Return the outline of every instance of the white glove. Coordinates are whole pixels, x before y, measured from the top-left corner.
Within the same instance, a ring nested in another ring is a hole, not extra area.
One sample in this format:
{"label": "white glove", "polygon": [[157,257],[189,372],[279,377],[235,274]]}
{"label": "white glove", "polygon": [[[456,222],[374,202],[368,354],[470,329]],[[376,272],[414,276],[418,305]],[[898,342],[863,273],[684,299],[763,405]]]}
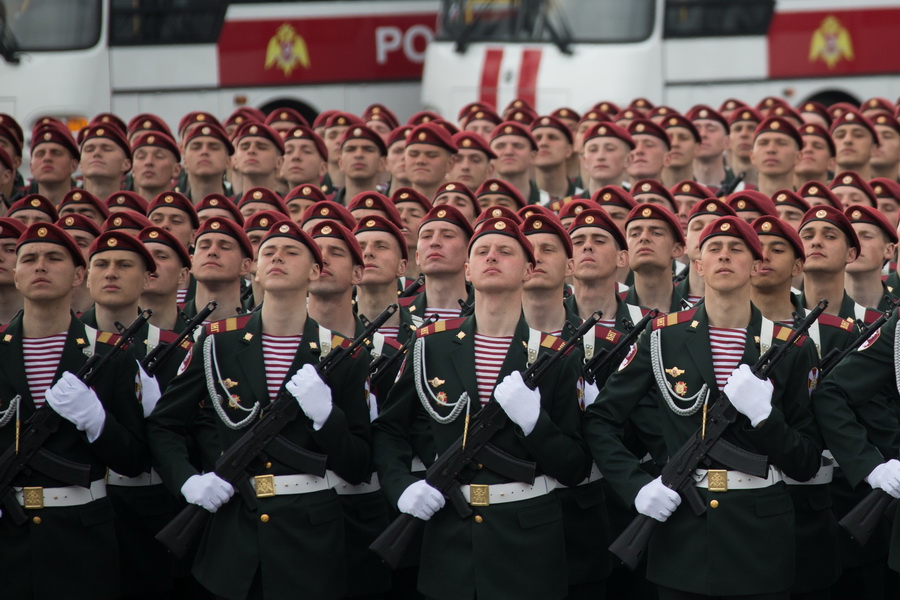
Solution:
{"label": "white glove", "polygon": [[753,374],[749,365],[741,364],[730,376],[723,390],[731,402],[738,411],[748,417],[753,428],[770,415],[773,390],[773,385],[769,379],[761,380]]}
{"label": "white glove", "polygon": [[212,472],[194,475],[187,479],[181,488],[181,493],[189,503],[198,505],[212,513],[214,513],[231,498],[234,492],[233,486]]}
{"label": "white glove", "polygon": [[137,361],[139,370],[138,375],[141,388],[141,397],[140,397],[143,413],[145,418],[151,414],[161,396],[161,391],[156,377],[148,375],[140,364],[140,361]]}
{"label": "white glove", "polygon": [[635,498],[634,503],[636,509],[639,513],[664,523],[682,502],[679,494],[662,483],[661,477],[658,477],[641,488]]}
{"label": "white glove", "polygon": [[286,389],[294,396],[303,411],[309,419],[313,421],[313,429],[320,430],[332,412],[332,399],[331,390],[328,386],[319,376],[312,364],[307,363],[293,375],[286,385]]}
{"label": "white glove", "polygon": [[89,442],[94,442],[101,434],[105,420],[105,411],[95,392],[71,372],[66,371],[56,383],[46,391],[45,400],[55,412],[75,425],[77,429],[85,432]]}
{"label": "white glove", "polygon": [[412,484],[404,490],[399,499],[397,505],[400,512],[409,514],[419,519],[427,521],[439,510],[444,506],[446,501],[443,494],[423,480],[419,480]]}
{"label": "white glove", "polygon": [[584,407],[586,408],[595,402],[599,395],[599,389],[596,383],[596,381],[592,383],[585,381],[583,393],[584,393]]}
{"label": "white glove", "polygon": [[378,416],[378,401],[377,396],[373,393],[369,391],[368,403],[370,422],[374,422],[374,421]]}
{"label": "white glove", "polygon": [[514,371],[503,379],[494,390],[494,396],[496,400],[507,414],[510,420],[520,427],[526,436],[532,432],[537,422],[540,410],[541,395],[538,389],[532,390],[526,386],[520,372]]}
{"label": "white glove", "polygon": [[874,489],[880,489],[886,492],[895,498],[900,498],[900,462],[896,459],[892,459],[875,467],[865,480]]}

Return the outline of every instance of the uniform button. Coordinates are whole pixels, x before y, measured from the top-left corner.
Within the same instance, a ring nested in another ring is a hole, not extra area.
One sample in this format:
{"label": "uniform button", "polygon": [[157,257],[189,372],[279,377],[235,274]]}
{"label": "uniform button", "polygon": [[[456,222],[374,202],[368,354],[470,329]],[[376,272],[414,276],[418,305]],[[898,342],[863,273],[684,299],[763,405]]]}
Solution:
{"label": "uniform button", "polygon": [[42,521],[41,517],[37,516],[34,516],[32,520],[33,524],[38,525],[40,525]]}
{"label": "uniform button", "polygon": [[268,523],[270,518],[268,514],[262,514],[260,517],[260,521],[263,523]]}
{"label": "uniform button", "polygon": [[480,524],[481,523],[483,522],[483,517],[480,515],[476,515],[474,518],[475,522]]}
{"label": "uniform button", "polygon": [[480,463],[477,464],[477,469],[483,469],[484,465]]}
{"label": "uniform button", "polygon": [[719,505],[719,504],[718,500],[711,500],[710,503],[710,507],[714,509],[718,507]]}
{"label": "uniform button", "polygon": [[272,462],[266,462],[265,464],[265,468],[267,469],[271,469],[272,467]]}

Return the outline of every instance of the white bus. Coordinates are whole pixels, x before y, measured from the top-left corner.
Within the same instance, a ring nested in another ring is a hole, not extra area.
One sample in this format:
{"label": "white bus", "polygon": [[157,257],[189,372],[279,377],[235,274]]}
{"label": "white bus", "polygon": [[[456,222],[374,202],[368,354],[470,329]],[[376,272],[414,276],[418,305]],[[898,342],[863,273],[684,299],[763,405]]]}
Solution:
{"label": "white bus", "polygon": [[814,99],[828,104],[882,95],[894,100],[900,93],[900,54],[893,49],[900,26],[900,2],[891,0],[441,0],[436,39],[428,48],[423,79],[424,106],[454,119],[460,106],[479,99],[500,108],[516,97],[530,101],[542,115],[563,105],[582,112],[603,99],[624,105],[637,96],[684,111],[698,102],[716,106],[729,97],[753,103],[768,95],[786,98],[793,104]]}

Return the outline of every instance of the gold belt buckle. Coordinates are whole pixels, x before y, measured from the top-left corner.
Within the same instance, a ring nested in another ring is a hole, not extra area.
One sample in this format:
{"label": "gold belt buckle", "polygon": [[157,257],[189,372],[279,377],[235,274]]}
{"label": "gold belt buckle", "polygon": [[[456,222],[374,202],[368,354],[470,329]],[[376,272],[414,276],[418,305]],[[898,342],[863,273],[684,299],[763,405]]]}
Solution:
{"label": "gold belt buckle", "polygon": [[472,506],[490,506],[489,495],[489,485],[470,485],[469,502]]}
{"label": "gold belt buckle", "polygon": [[276,495],[274,479],[274,475],[268,474],[270,475],[260,475],[254,477],[256,496],[258,498],[271,497]]}
{"label": "gold belt buckle", "polygon": [[727,470],[721,469],[717,469],[715,470],[708,470],[707,474],[709,491],[714,492],[728,492]]}
{"label": "gold belt buckle", "polygon": [[25,509],[43,509],[44,507],[43,487],[23,487],[23,504]]}

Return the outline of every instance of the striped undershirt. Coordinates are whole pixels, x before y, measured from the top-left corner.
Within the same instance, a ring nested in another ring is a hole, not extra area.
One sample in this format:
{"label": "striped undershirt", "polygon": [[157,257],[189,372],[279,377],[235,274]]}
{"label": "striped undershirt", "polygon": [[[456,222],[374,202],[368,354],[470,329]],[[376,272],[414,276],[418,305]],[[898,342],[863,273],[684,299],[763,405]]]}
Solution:
{"label": "striped undershirt", "polygon": [[474,341],[476,378],[479,397],[482,405],[488,402],[496,385],[501,368],[512,340],[512,336],[492,337],[481,334],[475,332]]}
{"label": "striped undershirt", "polygon": [[399,334],[399,326],[385,326],[378,329],[378,332],[388,339],[396,340]]}
{"label": "striped undershirt", "polygon": [[597,324],[608,328],[615,328],[616,322],[616,318],[611,318],[613,319],[602,319],[598,320]]}
{"label": "striped undershirt", "polygon": [[23,338],[23,352],[25,373],[31,395],[37,408],[41,407],[45,401],[45,393],[51,386],[60,361],[68,333],[61,333],[52,336],[40,338]]}
{"label": "striped undershirt", "polygon": [[424,314],[425,318],[429,318],[433,315],[437,315],[439,320],[445,320],[457,318],[460,316],[461,309],[457,308],[438,308],[428,307]]}
{"label": "striped undershirt", "polygon": [[695,305],[703,299],[703,295],[693,295],[689,294],[687,297],[687,300],[692,306]]}
{"label": "striped undershirt", "polygon": [[718,389],[723,389],[730,375],[739,364],[744,351],[746,340],[746,329],[719,328],[710,326],[709,332],[713,365]]}
{"label": "striped undershirt", "polygon": [[289,369],[295,357],[297,350],[302,339],[302,335],[292,336],[276,336],[263,333],[262,338],[262,345],[266,376],[267,389],[271,400],[274,401],[288,374]]}
{"label": "striped undershirt", "polygon": [[187,288],[183,289],[178,289],[177,292],[177,303],[182,305],[185,301],[187,296],[188,290]]}

